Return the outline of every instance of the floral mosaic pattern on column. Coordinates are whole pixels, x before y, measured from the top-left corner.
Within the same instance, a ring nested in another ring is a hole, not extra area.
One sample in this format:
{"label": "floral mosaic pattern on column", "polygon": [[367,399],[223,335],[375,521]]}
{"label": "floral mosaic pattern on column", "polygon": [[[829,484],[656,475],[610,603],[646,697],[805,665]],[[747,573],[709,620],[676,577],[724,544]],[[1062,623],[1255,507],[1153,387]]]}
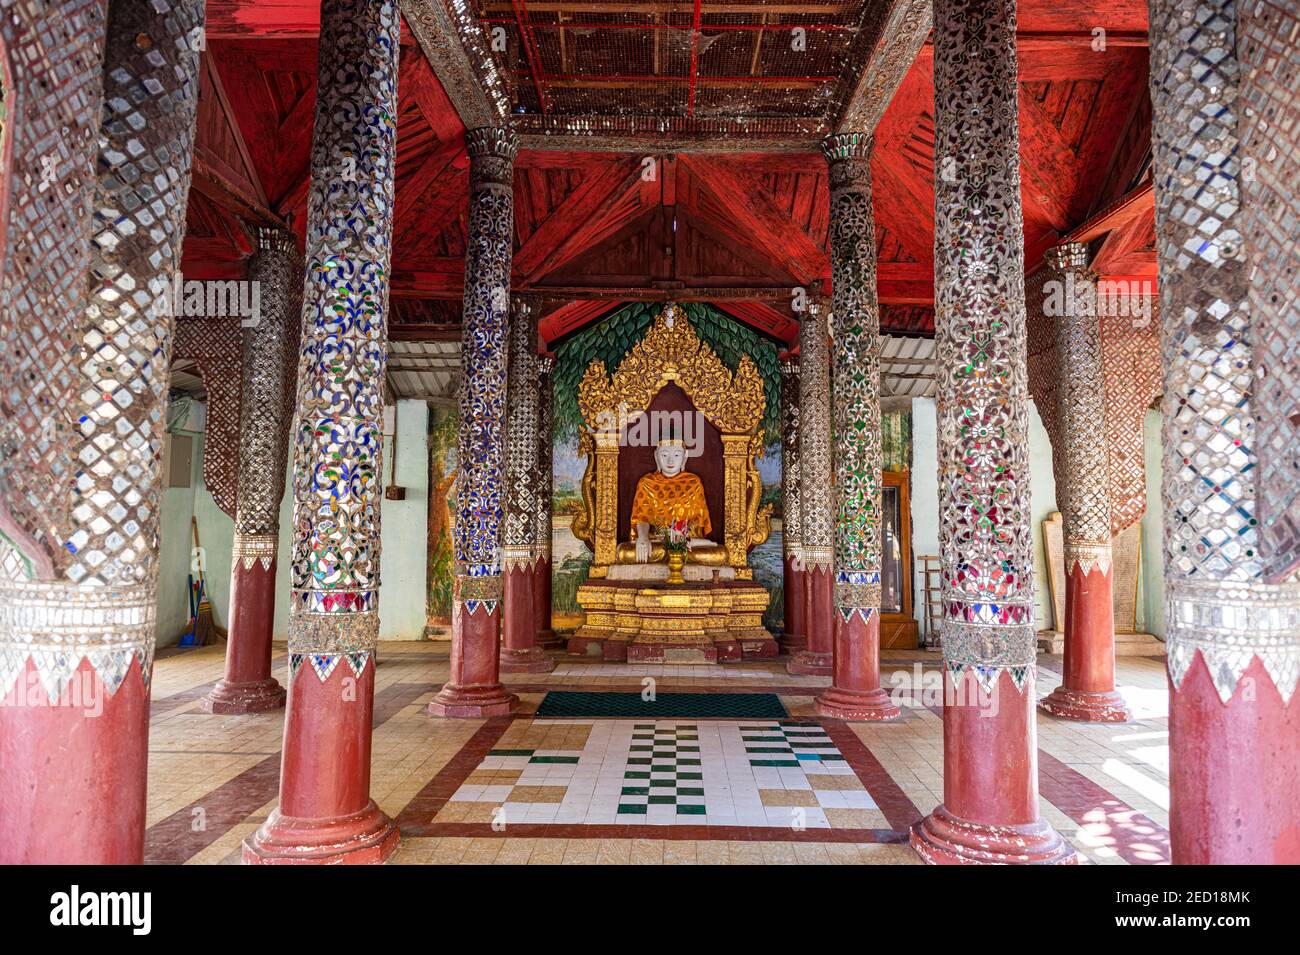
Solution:
{"label": "floral mosaic pattern on column", "polygon": [[536,481],[538,450],[537,327],[529,305],[516,295],[509,320],[507,356],[507,395],[509,414],[505,424],[504,472],[504,520],[502,534],[502,557],[504,568],[532,569],[536,556],[538,489]]}
{"label": "floral mosaic pattern on column", "polygon": [[880,427],[879,314],[876,290],[875,233],[871,202],[871,137],[860,133],[844,133],[823,139],[822,149],[828,164],[830,183],[830,248],[832,271],[834,324],[832,370],[834,410],[836,520],[835,531],[835,605],[846,622],[856,613],[865,621],[879,611],[880,597],[882,451]]}
{"label": "floral mosaic pattern on column", "polygon": [[[33,377],[7,366],[23,389],[39,427],[16,448],[20,477],[5,497],[18,513],[4,515],[5,530],[26,554],[39,579],[0,582],[0,682],[7,687],[31,657],[48,696],[60,695],[83,658],[89,661],[111,695],[116,692],[136,659],[147,686],[153,658],[162,447],[173,328],[171,286],[181,253],[198,94],[196,38],[203,22],[203,0],[160,1],[148,4],[111,4],[102,63],[98,38],[105,35],[102,13],[88,4],[64,4],[48,16],[27,5],[5,11],[6,46],[22,53],[20,84],[33,77],[17,127],[10,230],[5,292],[13,333],[35,346],[21,352],[43,369]],[[91,196],[87,182],[98,128],[98,165]],[[37,344],[28,337],[39,332],[50,336]],[[28,253],[37,266],[23,270]]]}
{"label": "floral mosaic pattern on column", "polygon": [[800,364],[797,357],[786,357],[781,363],[780,372],[782,487],[783,507],[782,530],[784,555],[794,561],[797,568],[802,560],[802,524],[800,486],[801,482],[800,431],[801,410],[800,405]]}
{"label": "floral mosaic pattern on column", "polygon": [[832,482],[830,420],[830,361],[826,310],[823,303],[813,300],[802,317],[799,334],[800,354],[800,465],[801,549],[804,570],[831,570],[834,556],[834,494]]}
{"label": "floral mosaic pattern on column", "polygon": [[1064,564],[1067,575],[1077,564],[1084,575],[1098,567],[1108,574],[1111,566],[1111,545],[1107,445],[1100,323],[1095,298],[1088,293],[1096,284],[1096,275],[1088,267],[1088,249],[1084,243],[1067,243],[1048,251],[1047,260],[1062,293],[1058,298],[1061,314],[1055,316],[1057,371],[1057,426],[1059,430],[1054,457],[1059,456],[1057,502],[1062,513],[1064,534]]}
{"label": "floral mosaic pattern on column", "polygon": [[394,178],[399,17],[393,0],[322,0],[320,46],[338,54],[319,68],[316,118],[312,146],[301,342],[299,352],[293,484],[294,503],[289,638],[291,680],[305,661],[323,682],[342,659],[360,676],[377,641],[380,527],[380,464]]}
{"label": "floral mosaic pattern on column", "polygon": [[552,556],[553,532],[552,508],[554,487],[553,468],[554,447],[553,442],[554,421],[553,402],[553,379],[555,359],[551,356],[543,355],[536,359],[537,398],[538,402],[537,447],[535,487],[536,500],[535,517],[535,540],[536,556],[541,560],[550,561]]}
{"label": "floral mosaic pattern on column", "polygon": [[466,132],[466,147],[471,160],[471,187],[462,326],[462,364],[465,375],[461,398],[460,472],[457,483],[457,517],[454,536],[458,599],[467,613],[495,610],[501,595],[502,486],[504,413],[507,378],[506,329],[509,302],[513,200],[513,163],[518,147],[516,136],[508,129],[483,127]]}
{"label": "floral mosaic pattern on column", "polygon": [[262,228],[258,234],[258,249],[250,265],[249,278],[259,285],[260,314],[243,330],[238,485],[233,560],[250,570],[256,560],[268,571],[277,553],[280,505],[285,483],[288,434],[291,428],[295,364],[300,327],[303,262],[292,234],[280,229]]}
{"label": "floral mosaic pattern on column", "polygon": [[1156,0],[1151,6],[1151,87],[1153,107],[1153,160],[1156,179],[1156,223],[1165,370],[1163,492],[1168,664],[1172,683],[1179,688],[1200,652],[1221,699],[1229,701],[1254,655],[1259,657],[1285,701],[1293,694],[1300,675],[1300,605],[1295,588],[1266,582],[1255,487],[1260,462],[1256,431],[1255,360],[1261,331],[1252,320],[1241,182],[1240,121],[1242,69],[1237,57],[1237,5],[1231,0]]}
{"label": "floral mosaic pattern on column", "polygon": [[936,173],[935,291],[938,386],[940,545],[942,568],[941,640],[946,664],[956,681],[970,672],[988,691],[1004,669],[1019,687],[1032,675],[1035,653],[1030,495],[1022,216],[1020,194],[1014,0],[954,0],[935,7]]}

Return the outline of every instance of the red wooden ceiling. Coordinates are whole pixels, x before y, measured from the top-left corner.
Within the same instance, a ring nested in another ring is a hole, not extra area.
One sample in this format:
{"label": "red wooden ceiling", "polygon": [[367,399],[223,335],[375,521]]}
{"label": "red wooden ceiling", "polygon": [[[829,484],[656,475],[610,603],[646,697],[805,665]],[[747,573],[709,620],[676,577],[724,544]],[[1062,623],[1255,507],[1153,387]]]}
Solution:
{"label": "red wooden ceiling", "polygon": [[[731,313],[774,338],[793,340],[789,290],[828,282],[826,174],[817,154],[631,156],[608,153],[522,152],[515,171],[515,288],[554,292],[544,334],[550,340],[602,315],[622,297],[713,288]],[[1093,236],[1099,267],[1112,274],[1155,276],[1149,203],[1121,201],[1144,172],[1149,135],[1145,4],[1139,0],[1062,5],[1046,0],[1021,0],[1020,117],[1026,260],[1032,269],[1046,248],[1113,203],[1119,210],[1106,223],[1111,231]],[[286,222],[303,236],[315,98],[317,2],[310,0],[209,0],[195,183],[191,196],[183,269],[191,277],[238,276],[252,247],[249,229],[260,222]],[[468,189],[468,160],[463,147],[463,126],[425,58],[404,28],[399,81],[398,161],[392,273],[394,326],[418,330],[454,327],[459,318]],[[909,71],[878,129],[873,169],[882,324],[887,332],[932,333],[934,123],[931,49],[927,44]],[[737,287],[768,290],[745,301],[735,300]],[[1105,50],[1097,50],[1093,29],[1107,29]],[[588,301],[594,286],[605,300]]]}

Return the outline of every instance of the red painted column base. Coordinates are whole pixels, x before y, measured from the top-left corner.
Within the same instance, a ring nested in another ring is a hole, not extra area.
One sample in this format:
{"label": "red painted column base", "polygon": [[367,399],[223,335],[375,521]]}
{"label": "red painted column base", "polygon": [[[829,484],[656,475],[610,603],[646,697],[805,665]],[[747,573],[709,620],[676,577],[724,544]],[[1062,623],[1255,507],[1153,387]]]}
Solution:
{"label": "red painted column base", "polygon": [[200,701],[200,710],[217,715],[241,715],[280,709],[286,705],[287,691],[273,678],[251,683],[230,683],[223,679],[219,681],[210,693]]}
{"label": "red painted column base", "polygon": [[1049,715],[1084,722],[1129,722],[1131,715],[1121,695],[1115,689],[1113,592],[1111,572],[1097,565],[1084,574],[1081,565],[1074,562],[1066,576],[1065,643],[1062,684],[1037,705],[1040,710]]}
{"label": "red painted column base", "polygon": [[902,713],[879,684],[879,612],[873,612],[868,620],[856,611],[846,621],[838,610],[835,615],[835,636],[832,686],[814,700],[814,711],[817,715],[843,720],[883,721],[898,718]]}
{"label": "red painted column base", "polygon": [[806,648],[796,652],[787,665],[788,673],[800,675],[829,676],[833,674],[834,619],[833,596],[833,578],[829,567],[815,567],[804,572]]}
{"label": "red painted column base", "polygon": [[230,599],[230,622],[224,675],[209,694],[200,701],[200,710],[217,715],[241,715],[278,709],[285,706],[287,692],[271,675],[272,635],[274,616],[276,561],[272,558],[265,565],[258,559],[246,565],[237,560],[232,567]]}
{"label": "red painted column base", "polygon": [[553,599],[552,576],[552,561],[548,558],[539,558],[536,563],[534,573],[534,611],[536,622],[535,644],[542,649],[557,649],[563,645],[563,641],[554,631],[551,624]]}
{"label": "red painted column base", "polygon": [[1062,684],[1037,704],[1040,711],[1049,715],[1084,722],[1099,722],[1122,723],[1131,721],[1131,714],[1121,694],[1115,691],[1095,693],[1069,689]]}
{"label": "red painted column base", "polygon": [[550,672],[554,667],[554,661],[536,645],[536,616],[535,612],[536,578],[533,565],[520,564],[506,568],[503,578],[503,600],[502,647],[498,664],[500,673],[537,673]]}
{"label": "red painted column base", "polygon": [[499,680],[501,610],[499,605],[489,608],[482,603],[471,613],[459,600],[453,609],[453,625],[450,678],[430,704],[427,710],[431,715],[444,718],[482,718],[508,715],[519,699],[506,690]]}
{"label": "red painted column base", "polygon": [[804,571],[796,566],[799,562],[797,558],[787,555],[784,559],[783,593],[784,599],[784,630],[779,642],[779,648],[782,653],[792,655],[807,648],[807,640],[805,619],[806,601],[806,585]]}
{"label": "red painted column base", "polygon": [[1027,864],[1066,865],[1077,864],[1077,853],[1048,823],[1041,820],[1025,825],[986,825],[958,819],[941,804],[928,816],[911,827],[910,845],[927,864],[938,865],[983,864]]}
{"label": "red painted column base", "polygon": [[258,831],[244,843],[242,857],[244,864],[377,864],[386,861],[399,844],[399,832],[395,824],[371,800],[362,811],[351,815],[328,819],[306,819],[283,816],[277,808]]}
{"label": "red painted column base", "polygon": [[555,662],[545,651],[538,647],[531,647],[522,649],[502,648],[499,664],[499,670],[503,673],[544,673],[552,671],[555,666]]}

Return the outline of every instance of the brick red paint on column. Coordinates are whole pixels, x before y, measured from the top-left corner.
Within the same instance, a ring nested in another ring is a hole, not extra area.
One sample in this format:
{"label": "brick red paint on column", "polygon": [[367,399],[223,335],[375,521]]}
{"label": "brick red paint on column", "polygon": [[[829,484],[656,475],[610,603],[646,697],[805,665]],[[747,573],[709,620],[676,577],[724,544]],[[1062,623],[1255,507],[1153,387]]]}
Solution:
{"label": "brick red paint on column", "polygon": [[806,644],[804,649],[797,652],[787,665],[788,672],[793,674],[827,676],[832,674],[834,640],[833,575],[829,567],[815,567],[804,571]]}
{"label": "brick red paint on column", "polygon": [[533,580],[533,607],[535,623],[535,644],[542,649],[551,649],[561,646],[562,642],[552,628],[552,606],[553,602],[552,581],[552,561],[548,558],[538,558],[535,565]]}
{"label": "brick red paint on column", "polygon": [[255,560],[247,567],[237,560],[232,570],[230,600],[230,618],[224,677],[200,703],[202,709],[213,714],[244,714],[276,709],[285,705],[286,692],[271,675],[272,637],[275,597],[276,562],[272,559],[267,567],[259,560]]}
{"label": "brick red paint on column", "polygon": [[1062,684],[1038,704],[1043,711],[1054,716],[1090,722],[1126,722],[1131,717],[1121,695],[1115,689],[1114,631],[1112,577],[1110,570],[1097,565],[1085,574],[1081,565],[1075,562],[1070,568],[1066,582],[1066,633]]}
{"label": "brick red paint on column", "polygon": [[807,647],[806,625],[806,584],[804,571],[796,567],[796,559],[788,555],[784,558],[784,632],[779,643],[782,652],[792,655]]}
{"label": "brick red paint on column", "polygon": [[990,864],[1001,863],[1076,864],[1076,853],[1051,826],[1039,818],[1036,781],[1037,756],[1033,677],[1029,675],[1023,688],[1018,690],[1008,671],[1002,670],[990,693],[982,690],[973,675],[966,675],[957,688],[946,671],[944,677],[944,803],[912,828],[911,845],[930,864]]}
{"label": "brick red paint on column", "polygon": [[1173,864],[1300,864],[1300,693],[1285,704],[1258,657],[1252,660],[1229,702],[1223,703],[1211,680],[1204,660],[1198,653],[1179,690],[1170,685],[1169,741],[1170,751],[1170,835]]}
{"label": "brick red paint on column", "polygon": [[536,575],[533,566],[518,564],[506,568],[503,577],[503,604],[502,647],[499,665],[501,673],[529,673],[550,672],[554,667],[554,661],[536,645],[536,628],[535,595]]}
{"label": "brick red paint on column", "polygon": [[815,699],[814,708],[817,715],[848,720],[886,720],[899,717],[900,711],[880,685],[879,670],[879,613],[873,613],[868,621],[859,613],[853,613],[847,621],[837,612],[834,621],[833,685]]}
{"label": "brick red paint on column", "polygon": [[0,864],[142,864],[145,821],[149,702],[137,660],[133,661],[123,683],[111,697],[88,661],[83,660],[57,705],[50,705],[30,658],[13,688],[1,701],[6,717],[0,743]]}
{"label": "brick red paint on column", "polygon": [[371,660],[357,677],[342,660],[322,682],[307,661],[290,681],[281,767],[280,803],[254,837],[244,843],[243,860],[246,864],[344,863],[361,864],[382,862],[397,847],[398,829],[369,797],[371,738],[374,698],[374,666]]}
{"label": "brick red paint on column", "polygon": [[517,698],[506,691],[499,678],[499,639],[501,615],[499,606],[490,610],[485,606],[480,606],[471,614],[457,601],[453,626],[450,657],[451,677],[428,707],[433,716],[457,718],[476,718],[508,715]]}

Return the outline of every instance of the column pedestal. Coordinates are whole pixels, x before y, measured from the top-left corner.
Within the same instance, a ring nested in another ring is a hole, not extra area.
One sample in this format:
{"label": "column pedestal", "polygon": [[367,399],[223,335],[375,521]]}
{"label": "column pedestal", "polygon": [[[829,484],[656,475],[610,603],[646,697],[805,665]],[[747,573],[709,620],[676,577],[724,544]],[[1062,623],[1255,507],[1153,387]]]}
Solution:
{"label": "column pedestal", "polygon": [[1080,564],[1074,562],[1068,571],[1066,583],[1066,638],[1064,650],[1064,676],[1062,684],[1038,704],[1039,708],[1048,715],[1088,722],[1127,722],[1131,716],[1122,696],[1114,689],[1114,629],[1111,570],[1097,565],[1086,572]]}
{"label": "column pedestal", "polygon": [[814,710],[818,715],[844,720],[878,721],[895,719],[902,713],[879,684],[879,613],[873,613],[868,621],[855,611],[846,622],[838,612],[835,619],[835,645],[833,659],[833,685],[815,699]]}
{"label": "column pedestal", "polygon": [[450,678],[427,708],[432,716],[451,718],[482,718],[508,715],[518,698],[506,690],[499,680],[499,638],[501,615],[499,607],[489,608],[482,603],[472,611],[459,602],[454,609]]}
{"label": "column pedestal", "polygon": [[[365,653],[322,655],[300,661],[290,681],[282,760],[280,804],[259,830],[243,844],[244,864],[369,864],[384,862],[396,848],[400,832],[369,797],[370,766],[374,687],[374,662]],[[322,681],[315,666],[333,667]],[[360,659],[360,674],[354,669]]]}
{"label": "column pedestal", "polygon": [[121,685],[111,694],[88,661],[83,659],[57,702],[50,703],[33,662],[29,658],[11,690],[0,701],[3,722],[0,737],[0,803],[0,864],[85,865],[138,865],[143,863],[149,716],[149,695],[137,660],[132,661]]}
{"label": "column pedestal", "polygon": [[834,585],[832,573],[828,567],[815,567],[804,571],[806,643],[805,648],[796,652],[787,665],[788,673],[801,675],[830,676],[833,672],[834,622],[833,595]]}
{"label": "column pedestal", "polygon": [[935,864],[1076,864],[1076,852],[1051,826],[1038,817],[1033,678],[1027,675],[1024,688],[1017,688],[1008,671],[1001,671],[990,693],[984,690],[969,671],[956,686],[947,671],[944,676],[944,803],[912,827],[910,843],[925,862]]}
{"label": "column pedestal", "polygon": [[246,566],[237,561],[232,571],[230,599],[230,624],[224,677],[200,703],[201,710],[218,715],[245,714],[277,709],[285,705],[287,692],[271,675],[272,635],[274,617],[276,562],[272,559],[267,566],[259,559]]}
{"label": "column pedestal", "polygon": [[784,559],[784,632],[779,642],[781,652],[792,656],[807,647],[806,623],[806,584],[804,571],[797,567],[798,560],[789,554]]}
{"label": "column pedestal", "polygon": [[531,562],[522,562],[506,568],[503,577],[503,595],[504,612],[502,632],[502,647],[499,662],[499,673],[545,673],[554,669],[554,660],[535,644],[536,617],[534,603],[536,580],[534,567]]}

